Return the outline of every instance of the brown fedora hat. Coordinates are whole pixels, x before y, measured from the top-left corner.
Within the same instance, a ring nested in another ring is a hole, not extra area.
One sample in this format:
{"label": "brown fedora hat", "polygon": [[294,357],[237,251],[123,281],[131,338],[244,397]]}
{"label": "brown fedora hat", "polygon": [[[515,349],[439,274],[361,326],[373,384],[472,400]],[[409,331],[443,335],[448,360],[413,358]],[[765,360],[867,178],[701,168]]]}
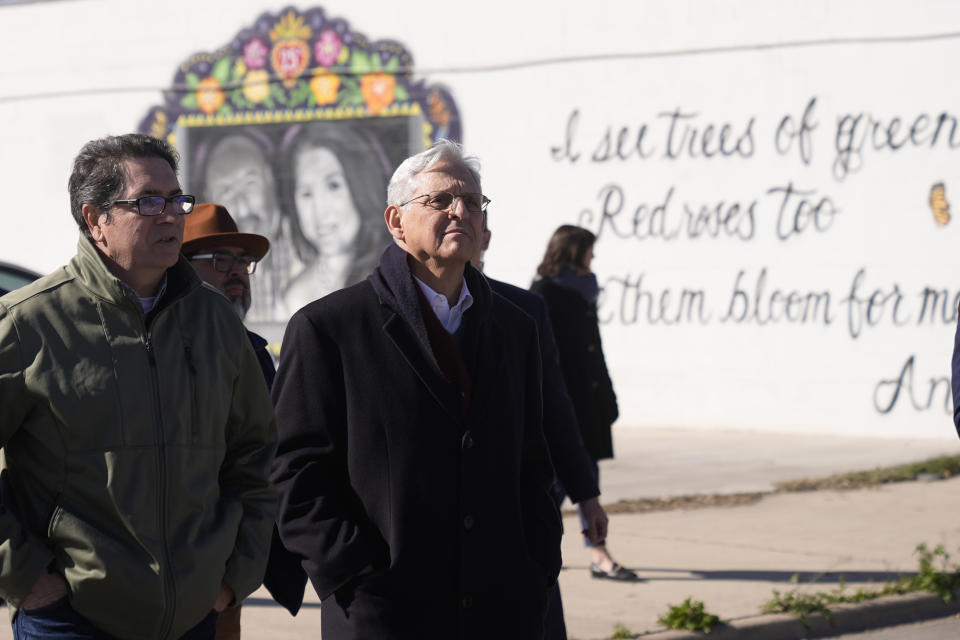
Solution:
{"label": "brown fedora hat", "polygon": [[200,252],[206,249],[222,246],[236,246],[246,251],[256,260],[261,260],[269,249],[270,243],[266,237],[256,234],[239,232],[236,224],[224,206],[210,203],[197,203],[189,215],[185,215],[185,227],[181,252],[186,255]]}

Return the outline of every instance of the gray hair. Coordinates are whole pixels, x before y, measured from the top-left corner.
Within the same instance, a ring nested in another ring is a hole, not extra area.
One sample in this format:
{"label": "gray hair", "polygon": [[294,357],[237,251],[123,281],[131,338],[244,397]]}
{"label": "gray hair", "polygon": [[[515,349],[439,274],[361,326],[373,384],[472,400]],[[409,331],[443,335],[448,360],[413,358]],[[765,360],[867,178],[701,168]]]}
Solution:
{"label": "gray hair", "polygon": [[176,175],[178,170],[179,156],[174,148],[166,141],[143,134],[135,133],[118,136],[110,136],[90,141],[83,146],[73,162],[73,169],[68,182],[68,188],[72,215],[81,232],[87,237],[91,235],[82,214],[82,206],[87,203],[95,205],[108,216],[112,203],[125,190],[125,175],[122,162],[129,159],[158,157],[166,161]]}
{"label": "gray hair", "polygon": [[479,159],[475,156],[465,154],[462,144],[443,138],[435,143],[431,148],[408,158],[401,163],[395,171],[389,182],[387,189],[387,206],[398,206],[412,197],[417,175],[439,164],[449,164],[465,168],[470,173],[479,188],[481,183]]}

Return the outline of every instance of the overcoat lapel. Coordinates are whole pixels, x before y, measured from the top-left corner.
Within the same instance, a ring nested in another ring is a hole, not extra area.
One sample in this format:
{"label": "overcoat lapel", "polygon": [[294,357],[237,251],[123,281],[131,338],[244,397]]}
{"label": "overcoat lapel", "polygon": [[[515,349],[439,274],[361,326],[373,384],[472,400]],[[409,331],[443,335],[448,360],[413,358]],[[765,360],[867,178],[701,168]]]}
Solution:
{"label": "overcoat lapel", "polygon": [[[368,279],[379,297],[384,315],[383,330],[396,347],[405,361],[448,415],[454,419],[456,424],[462,424],[461,398],[455,385],[446,379],[433,354],[418,297],[418,290],[410,271],[407,254],[398,246],[392,244],[382,254],[380,263]],[[502,353],[490,321],[493,294],[483,275],[467,263],[464,274],[475,303],[465,314],[464,323],[473,324],[473,335],[466,348],[471,350],[470,354],[463,354],[475,381],[496,372]],[[488,389],[494,378],[490,378],[483,386]],[[483,398],[474,396],[474,404]]]}
{"label": "overcoat lapel", "polygon": [[447,414],[458,423],[461,419],[460,406],[461,400],[454,386],[444,378],[431,354],[426,353],[421,343],[412,332],[406,322],[396,313],[384,307],[387,317],[383,326],[384,331],[408,365]]}

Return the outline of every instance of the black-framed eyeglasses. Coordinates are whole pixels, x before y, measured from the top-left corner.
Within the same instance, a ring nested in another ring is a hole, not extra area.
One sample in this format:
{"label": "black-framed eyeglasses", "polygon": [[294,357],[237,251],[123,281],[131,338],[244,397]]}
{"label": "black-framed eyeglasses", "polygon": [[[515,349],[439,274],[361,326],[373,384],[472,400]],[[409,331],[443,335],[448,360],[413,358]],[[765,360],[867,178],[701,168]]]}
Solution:
{"label": "black-framed eyeglasses", "polygon": [[163,213],[167,203],[173,204],[175,212],[182,215],[189,214],[193,209],[197,199],[192,195],[181,194],[169,197],[157,196],[145,196],[135,199],[121,200],[117,200],[112,203],[114,205],[127,205],[131,206],[136,205],[138,214],[142,216],[157,216]]}
{"label": "black-framed eyeglasses", "polygon": [[256,272],[257,261],[247,255],[235,255],[228,252],[214,252],[210,253],[193,254],[188,257],[189,260],[212,260],[214,271],[225,273],[229,272],[233,267],[236,263],[250,275]]}
{"label": "black-framed eyeglasses", "polygon": [[398,206],[404,206],[416,200],[424,198],[423,204],[439,211],[449,211],[454,207],[457,199],[462,201],[466,209],[472,213],[478,213],[485,212],[491,200],[481,193],[471,193],[455,194],[445,191],[437,191],[431,193],[418,195]]}

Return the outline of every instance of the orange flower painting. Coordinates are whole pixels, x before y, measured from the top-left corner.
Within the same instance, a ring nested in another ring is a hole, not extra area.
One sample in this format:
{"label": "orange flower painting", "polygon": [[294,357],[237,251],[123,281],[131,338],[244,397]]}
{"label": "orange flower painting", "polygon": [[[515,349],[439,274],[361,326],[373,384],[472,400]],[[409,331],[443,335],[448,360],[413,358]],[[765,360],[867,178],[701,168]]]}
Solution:
{"label": "orange flower painting", "polygon": [[396,79],[394,75],[386,73],[372,73],[363,75],[361,79],[361,93],[369,111],[373,115],[378,115],[384,112],[387,107],[394,102],[395,94]]}
{"label": "orange flower painting", "polygon": [[209,115],[215,113],[224,104],[226,97],[218,80],[212,77],[206,77],[199,82],[196,91],[197,107],[204,113]]}

